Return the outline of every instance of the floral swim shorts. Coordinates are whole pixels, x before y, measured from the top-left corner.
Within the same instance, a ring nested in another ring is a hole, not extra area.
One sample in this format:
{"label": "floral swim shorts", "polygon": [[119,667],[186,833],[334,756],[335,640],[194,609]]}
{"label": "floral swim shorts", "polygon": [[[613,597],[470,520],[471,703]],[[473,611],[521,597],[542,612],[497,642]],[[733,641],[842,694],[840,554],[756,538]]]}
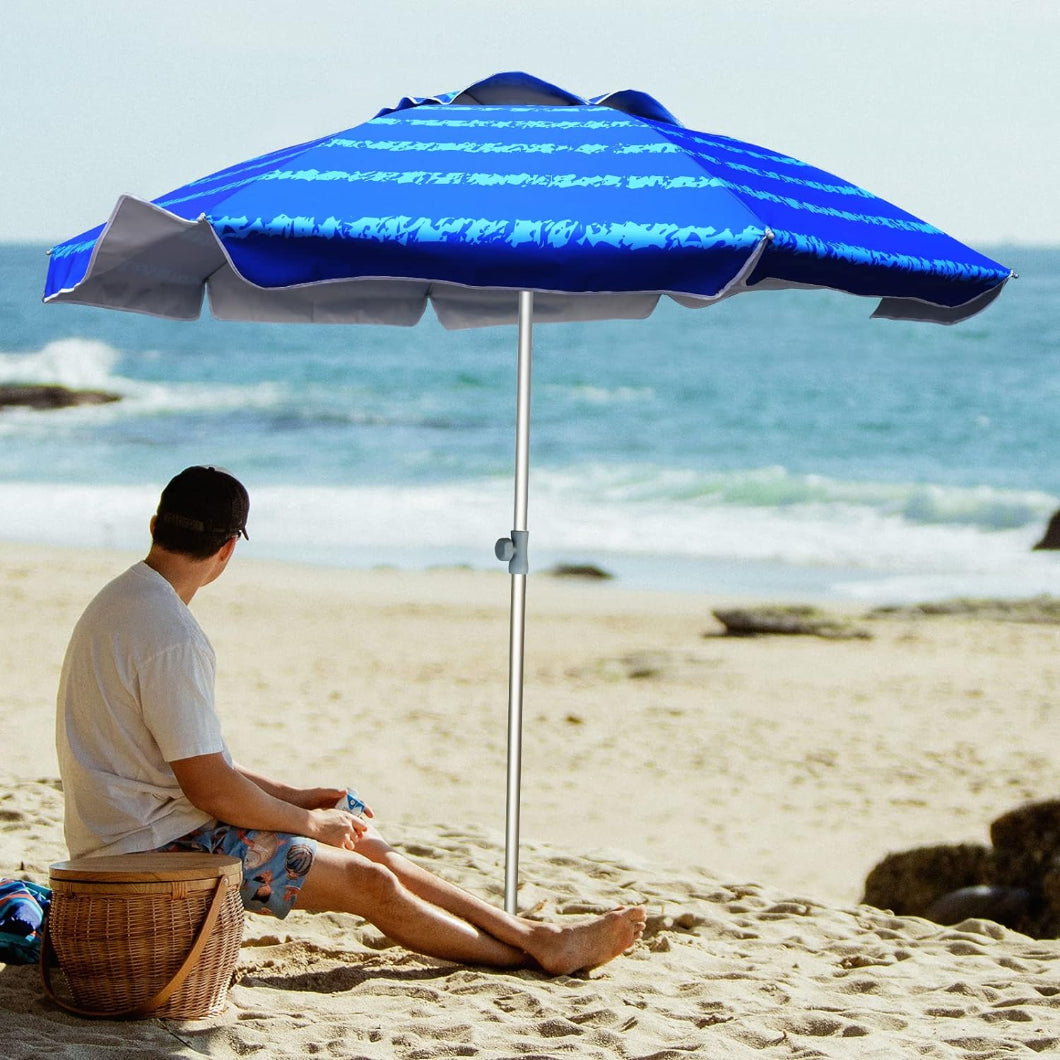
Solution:
{"label": "floral swim shorts", "polygon": [[239,858],[243,865],[243,880],[240,892],[244,907],[247,911],[268,913],[280,918],[286,917],[294,904],[315,857],[317,846],[316,840],[285,833],[243,829],[214,820],[158,849],[161,853],[190,851],[229,855]]}

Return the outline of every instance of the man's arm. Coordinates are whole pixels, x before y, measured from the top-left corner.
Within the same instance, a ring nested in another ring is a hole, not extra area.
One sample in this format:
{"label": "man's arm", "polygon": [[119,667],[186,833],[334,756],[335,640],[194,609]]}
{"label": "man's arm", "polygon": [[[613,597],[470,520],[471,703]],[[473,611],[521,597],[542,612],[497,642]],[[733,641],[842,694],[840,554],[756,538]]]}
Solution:
{"label": "man's arm", "polygon": [[[345,789],[337,789],[328,787],[298,788],[276,781],[252,771],[238,763],[234,763],[233,768],[244,777],[268,794],[280,800],[305,809],[321,809],[334,807],[340,798],[345,795]],[[366,815],[372,816],[371,811],[366,809]]]}
{"label": "man's arm", "polygon": [[220,821],[243,828],[285,832],[317,839],[325,844],[351,849],[366,826],[365,822],[342,810],[300,806],[275,795],[285,787],[265,780],[273,790],[266,788],[239,769],[230,765],[220,752],[172,761],[170,765],[183,792],[196,807]]}

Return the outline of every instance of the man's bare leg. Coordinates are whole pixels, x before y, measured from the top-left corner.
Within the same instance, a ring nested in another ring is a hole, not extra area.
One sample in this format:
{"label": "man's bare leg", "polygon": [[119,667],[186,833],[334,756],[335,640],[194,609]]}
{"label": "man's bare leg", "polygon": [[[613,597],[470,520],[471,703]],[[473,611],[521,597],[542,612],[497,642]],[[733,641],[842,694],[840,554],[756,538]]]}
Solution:
{"label": "man's bare leg", "polygon": [[643,934],[646,911],[641,907],[623,907],[589,921],[567,928],[510,915],[417,865],[389,846],[372,825],[368,830],[357,843],[357,853],[389,868],[407,889],[425,901],[484,931],[497,940],[528,955],[545,970],[555,974],[566,974],[605,963],[629,949]]}
{"label": "man's bare leg", "polygon": [[316,911],[348,912],[364,917],[397,942],[413,951],[448,960],[507,968],[526,966],[530,961],[521,949],[502,942],[487,932],[416,895],[404,885],[390,869],[352,852],[321,845],[299,894],[295,907]]}

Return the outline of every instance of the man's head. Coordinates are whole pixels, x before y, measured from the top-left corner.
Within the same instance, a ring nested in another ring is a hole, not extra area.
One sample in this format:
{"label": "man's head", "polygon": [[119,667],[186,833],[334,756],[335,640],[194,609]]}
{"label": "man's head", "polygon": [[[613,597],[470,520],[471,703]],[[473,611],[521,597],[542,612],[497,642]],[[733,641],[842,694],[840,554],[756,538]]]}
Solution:
{"label": "man's head", "polygon": [[215,555],[227,542],[241,535],[247,539],[246,524],[249,508],[249,496],[242,484],[228,472],[219,467],[195,466],[185,469],[172,479],[162,492],[157,512],[152,524],[152,540],[158,547],[198,559],[205,559]]}

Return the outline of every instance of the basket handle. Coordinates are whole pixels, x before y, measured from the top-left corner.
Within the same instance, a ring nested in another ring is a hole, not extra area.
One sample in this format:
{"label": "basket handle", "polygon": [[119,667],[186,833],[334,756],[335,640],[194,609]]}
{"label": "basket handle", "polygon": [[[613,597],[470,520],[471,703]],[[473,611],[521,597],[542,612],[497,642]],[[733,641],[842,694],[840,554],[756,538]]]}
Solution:
{"label": "basket handle", "polygon": [[80,1008],[58,997],[51,986],[51,968],[58,963],[58,958],[47,930],[47,918],[43,926],[40,965],[42,984],[49,999],[61,1008],[78,1016],[100,1019],[132,1019],[146,1017],[164,1005],[181,987],[198,962],[218,920],[229,884],[226,877],[220,876],[209,909],[194,942],[181,966],[166,985],[151,998],[129,1009],[113,1013],[101,1013]]}

